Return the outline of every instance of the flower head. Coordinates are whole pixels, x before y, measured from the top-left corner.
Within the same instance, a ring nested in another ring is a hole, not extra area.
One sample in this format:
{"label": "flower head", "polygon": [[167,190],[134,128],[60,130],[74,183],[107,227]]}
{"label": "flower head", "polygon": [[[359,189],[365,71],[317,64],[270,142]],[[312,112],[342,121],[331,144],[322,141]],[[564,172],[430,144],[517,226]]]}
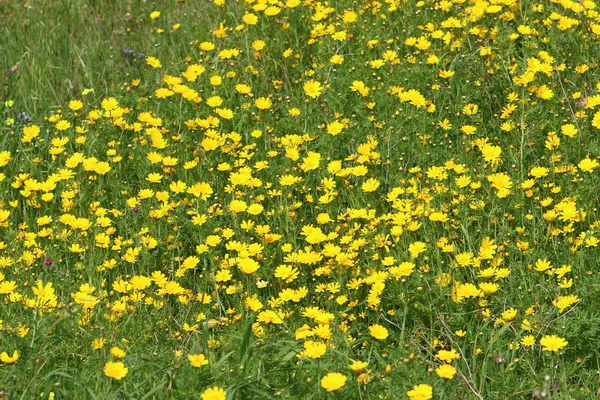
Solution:
{"label": "flower head", "polygon": [[444,365],[439,366],[435,371],[437,375],[443,378],[448,379],[452,379],[456,373],[456,367],[455,369],[452,365],[446,364],[442,364]]}
{"label": "flower head", "polygon": [[19,352],[16,349],[10,357],[7,352],[2,352],[0,355],[0,361],[1,361],[5,364],[9,365],[13,364],[18,360],[20,356]]}
{"label": "flower head", "polygon": [[557,352],[567,346],[568,342],[563,338],[559,337],[556,335],[545,335],[540,341],[543,351],[552,351]]}
{"label": "flower head", "polygon": [[321,83],[315,80],[310,80],[305,83],[303,87],[306,94],[307,95],[312,98],[316,98],[320,95],[322,91],[322,87]]}
{"label": "flower head", "polygon": [[340,373],[336,372],[331,372],[333,373],[329,373],[321,379],[321,386],[329,392],[336,391],[345,385],[347,378],[346,376]]}
{"label": "flower head", "polygon": [[206,389],[201,395],[201,399],[204,400],[225,400],[227,394],[225,390],[217,386],[214,386],[214,387]]}
{"label": "flower head", "polygon": [[128,372],[128,368],[121,362],[107,362],[104,368],[104,372],[106,376],[114,379],[119,380],[126,376]]}
{"label": "flower head", "polygon": [[406,392],[410,400],[430,400],[433,396],[433,389],[430,385],[426,384],[421,384],[413,386],[412,390]]}
{"label": "flower head", "polygon": [[193,367],[200,367],[208,364],[209,363],[204,354],[191,354],[187,357],[190,363]]}
{"label": "flower head", "polygon": [[374,324],[369,327],[369,332],[375,339],[380,340],[385,340],[388,336],[389,334],[387,328],[379,324]]}

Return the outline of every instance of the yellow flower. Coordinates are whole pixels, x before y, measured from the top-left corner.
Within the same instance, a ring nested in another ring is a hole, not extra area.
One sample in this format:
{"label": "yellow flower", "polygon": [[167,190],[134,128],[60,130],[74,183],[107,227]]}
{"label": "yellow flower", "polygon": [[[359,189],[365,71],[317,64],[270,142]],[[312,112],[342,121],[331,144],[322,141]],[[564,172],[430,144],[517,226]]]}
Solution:
{"label": "yellow flower", "polygon": [[201,395],[201,399],[204,400],[225,400],[227,394],[225,390],[217,386],[214,386],[214,387],[206,389]]}
{"label": "yellow flower", "polygon": [[315,80],[310,80],[306,82],[305,82],[303,87],[306,94],[307,95],[312,98],[316,98],[320,96],[322,91],[322,87],[321,83]]}
{"label": "yellow flower", "polygon": [[561,313],[565,310],[565,309],[570,307],[574,304],[580,301],[580,298],[576,295],[571,294],[571,295],[564,296],[560,296],[552,302],[558,309],[560,314]]}
{"label": "yellow flower", "polygon": [[104,347],[106,340],[103,338],[97,338],[92,341],[92,348],[96,350],[102,349]]}
{"label": "yellow flower", "polygon": [[264,14],[268,16],[274,16],[280,13],[281,11],[282,10],[278,7],[274,6],[269,6],[264,10]]}
{"label": "yellow flower", "polygon": [[110,349],[110,354],[114,356],[115,358],[120,359],[124,358],[126,356],[126,352],[120,348],[115,346]]}
{"label": "yellow flower", "polygon": [[410,262],[403,262],[397,266],[391,267],[389,268],[389,272],[394,278],[398,279],[405,276],[409,276],[413,273],[415,266],[415,264]]}
{"label": "yellow flower", "polygon": [[22,337],[26,336],[30,330],[31,329],[23,325],[19,324],[19,335]]}
{"label": "yellow flower", "polygon": [[247,205],[245,201],[241,200],[232,200],[228,207],[231,212],[236,214],[247,210]]}
{"label": "yellow flower", "polygon": [[[272,310],[266,310],[261,312],[258,316],[258,322],[261,322],[274,324],[278,325],[283,323],[283,320],[280,314]],[[257,287],[262,288],[260,287],[265,287],[266,285],[267,284],[262,281],[258,281],[260,282],[257,282]]]}
{"label": "yellow flower", "polygon": [[345,58],[341,55],[335,55],[330,58],[330,63],[339,65],[343,63],[344,59]]}
{"label": "yellow flower", "polygon": [[501,155],[502,151],[501,147],[488,144],[484,144],[480,149],[485,161],[489,163],[493,166],[496,166],[501,160]]}
{"label": "yellow flower", "polygon": [[348,24],[351,23],[355,22],[358,18],[358,16],[356,12],[352,11],[345,11],[343,15],[343,21]]}
{"label": "yellow flower", "polygon": [[447,79],[451,78],[455,73],[455,71],[447,70],[440,70],[438,76],[442,78]]}
{"label": "yellow flower", "polygon": [[[600,129],[600,110],[595,112],[592,122],[592,126],[594,126],[596,128]],[[588,106],[589,108],[589,105]]]}
{"label": "yellow flower", "polygon": [[462,108],[462,112],[467,115],[473,115],[477,113],[479,109],[479,107],[475,104],[469,103]]}
{"label": "yellow flower", "polygon": [[463,133],[467,135],[471,135],[475,133],[477,130],[478,129],[474,126],[470,125],[465,125],[460,128],[460,129]]}
{"label": "yellow flower", "polygon": [[200,367],[208,364],[209,363],[204,354],[191,354],[187,357],[190,363],[193,367]]}
{"label": "yellow flower", "polygon": [[303,159],[303,163],[299,166],[304,172],[308,172],[308,171],[317,169],[319,167],[321,158],[322,158],[320,154],[315,152],[311,151],[307,153],[307,156]]}
{"label": "yellow flower", "polygon": [[159,18],[161,14],[160,11],[153,11],[152,13],[151,11],[150,17],[151,19],[155,19]]}
{"label": "yellow flower", "polygon": [[452,379],[456,373],[456,369],[451,365],[447,364],[442,364],[444,365],[439,366],[435,371],[437,375],[445,379]]}
{"label": "yellow flower", "polygon": [[4,281],[0,282],[0,294],[11,294],[17,287],[16,281]]}
{"label": "yellow flower", "polygon": [[83,108],[83,103],[79,100],[73,100],[69,102],[68,106],[71,110],[76,111],[81,110],[79,109]]}
{"label": "yellow flower", "polygon": [[494,174],[488,175],[487,179],[491,184],[492,187],[498,190],[496,195],[500,198],[504,198],[511,194],[510,188],[511,189],[513,184],[510,177],[504,173],[496,173]]}
{"label": "yellow flower", "polygon": [[313,341],[309,340],[304,343],[304,351],[301,352],[301,356],[302,355],[309,358],[316,359],[320,358],[325,354],[327,349],[327,345],[323,342]]}
{"label": "yellow flower", "polygon": [[552,351],[557,352],[563,348],[567,346],[568,342],[563,338],[561,338],[555,335],[545,335],[540,341],[543,351]]}
{"label": "yellow flower", "polygon": [[272,101],[269,98],[265,97],[260,97],[255,100],[255,104],[257,108],[261,110],[265,110],[270,109],[272,105]]}
{"label": "yellow flower", "polygon": [[338,121],[334,121],[328,124],[327,125],[327,131],[329,134],[334,136],[338,134],[343,130],[344,126],[343,124]]}
{"label": "yellow flower", "polygon": [[110,165],[106,162],[102,161],[103,162],[98,162],[94,167],[93,171],[100,175],[104,175],[111,170],[111,169]]}
{"label": "yellow flower", "polygon": [[337,391],[346,384],[347,377],[343,374],[336,372],[326,374],[321,380],[321,386],[329,392]]}
{"label": "yellow flower", "polygon": [[534,167],[530,170],[529,175],[535,178],[541,178],[547,176],[549,172],[549,170],[548,168],[536,166],[537,167]]}
{"label": "yellow flower", "polygon": [[443,350],[439,350],[435,357],[438,359],[447,363],[450,363],[452,360],[460,358],[460,354],[453,349],[449,350],[445,350],[441,349]]}
{"label": "yellow flower", "polygon": [[[492,294],[499,290],[499,286],[497,283],[491,282],[483,282],[479,284],[479,289],[484,293],[482,294],[486,295]],[[495,274],[495,269],[494,272]]]}
{"label": "yellow flower", "polygon": [[547,100],[553,98],[554,94],[552,90],[545,85],[542,85],[537,89],[536,94],[537,97],[543,100]]}
{"label": "yellow flower", "polygon": [[109,97],[111,98],[103,99],[101,103],[102,108],[106,111],[110,111],[114,110],[119,107],[119,105],[118,100],[113,97]]}
{"label": "yellow flower", "polygon": [[411,391],[406,392],[410,400],[430,400],[433,396],[433,389],[430,385],[424,384],[420,384],[414,386]]}
{"label": "yellow flower", "polygon": [[40,127],[36,125],[31,125],[23,128],[23,138],[21,139],[23,143],[28,143],[32,141],[32,139],[38,136],[40,132]]}
{"label": "yellow flower", "polygon": [[250,25],[254,25],[258,23],[258,18],[255,14],[249,13],[247,13],[243,15],[242,20],[245,24]]}
{"label": "yellow flower", "polygon": [[159,173],[149,173],[146,179],[149,182],[154,183],[158,183],[162,180],[163,176]]}
{"label": "yellow flower", "polygon": [[535,337],[532,335],[526,335],[521,340],[521,344],[524,346],[528,346],[526,347],[533,346],[535,343]]}
{"label": "yellow flower", "polygon": [[389,334],[387,328],[379,324],[374,324],[369,327],[369,332],[375,339],[380,340],[385,340],[388,336]]}
{"label": "yellow flower", "polygon": [[259,311],[265,306],[258,299],[255,294],[255,296],[246,298],[245,302],[245,306],[252,311],[257,312],[255,311]]}
{"label": "yellow flower", "polygon": [[64,120],[60,120],[55,124],[56,129],[61,130],[61,131],[69,129],[71,126],[71,125],[68,121]]}
{"label": "yellow flower", "polygon": [[126,376],[128,372],[128,368],[121,362],[107,362],[104,368],[104,372],[107,377],[113,378],[119,380]]}
{"label": "yellow flower", "polygon": [[1,361],[5,364],[9,365],[13,364],[18,360],[20,355],[18,351],[16,349],[10,357],[7,352],[2,352],[0,355],[0,361]]}
{"label": "yellow flower", "polygon": [[256,261],[250,258],[241,258],[239,259],[238,260],[238,266],[239,268],[244,274],[249,275],[255,272],[260,268],[260,264]]}
{"label": "yellow flower", "polygon": [[362,361],[354,361],[349,367],[353,372],[359,374],[363,372],[368,365],[368,362]]}
{"label": "yellow flower", "polygon": [[160,61],[156,58],[151,56],[147,56],[146,59],[146,63],[153,68],[160,68],[161,66],[161,65]]}
{"label": "yellow flower", "polygon": [[597,160],[593,159],[593,160],[588,157],[587,157],[578,163],[578,167],[581,171],[589,173],[593,172],[600,165]]}
{"label": "yellow flower", "polygon": [[202,42],[201,44],[200,42],[199,48],[204,51],[210,51],[215,49],[215,45],[213,43],[209,42]]}
{"label": "yellow flower", "polygon": [[552,264],[546,259],[538,259],[535,264],[535,270],[541,272],[545,272],[550,269],[552,268]]}
{"label": "yellow flower", "polygon": [[4,151],[0,152],[0,167],[2,167],[6,165],[12,160],[11,153],[8,151]]}
{"label": "yellow flower", "polygon": [[261,214],[264,209],[264,207],[260,204],[256,204],[256,203],[249,206],[246,211],[250,214],[253,215],[257,215]]}
{"label": "yellow flower", "polygon": [[578,134],[578,130],[575,125],[571,124],[566,124],[561,126],[561,133],[566,136],[569,137],[573,137],[577,135]]}
{"label": "yellow flower", "polygon": [[159,88],[155,90],[155,96],[160,99],[167,98],[175,94],[176,93],[172,91],[167,88]]}
{"label": "yellow flower", "polygon": [[518,310],[513,308],[510,308],[502,313],[501,317],[504,321],[509,322],[513,320],[516,316],[518,312]]}
{"label": "yellow flower", "polygon": [[352,85],[349,87],[353,92],[357,92],[362,95],[360,96],[366,97],[369,93],[369,88],[361,81],[355,80],[357,81],[353,81]]}
{"label": "yellow flower", "polygon": [[250,86],[245,84],[237,84],[235,87],[235,89],[238,93],[243,94],[247,94],[251,93],[252,90]]}
{"label": "yellow flower", "polygon": [[426,251],[427,247],[425,243],[418,241],[417,241],[410,244],[408,249],[412,258],[416,258],[422,253]]}
{"label": "yellow flower", "polygon": [[262,40],[256,40],[252,42],[252,47],[255,51],[259,51],[265,48],[266,46],[266,42]]}
{"label": "yellow flower", "polygon": [[375,178],[370,178],[361,185],[361,189],[365,192],[372,192],[376,191],[379,187],[380,186],[380,182]]}

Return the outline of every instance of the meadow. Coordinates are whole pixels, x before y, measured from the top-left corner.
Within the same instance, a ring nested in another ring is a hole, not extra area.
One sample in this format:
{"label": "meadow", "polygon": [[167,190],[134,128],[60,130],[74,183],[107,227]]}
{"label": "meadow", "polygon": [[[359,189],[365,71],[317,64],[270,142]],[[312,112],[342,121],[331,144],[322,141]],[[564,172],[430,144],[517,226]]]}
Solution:
{"label": "meadow", "polygon": [[600,9],[593,0],[335,0],[147,0],[0,1],[0,399],[413,399],[600,399],[600,71]]}

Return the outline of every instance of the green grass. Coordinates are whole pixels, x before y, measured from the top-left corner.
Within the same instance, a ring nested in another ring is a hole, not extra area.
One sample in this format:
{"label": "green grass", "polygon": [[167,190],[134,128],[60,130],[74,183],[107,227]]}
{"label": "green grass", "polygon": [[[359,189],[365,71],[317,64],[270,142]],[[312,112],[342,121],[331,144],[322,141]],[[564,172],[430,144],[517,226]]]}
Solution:
{"label": "green grass", "polygon": [[[266,10],[257,2],[70,1],[0,2],[0,209],[0,399],[57,398],[122,399],[210,398],[210,388],[220,387],[227,399],[419,398],[413,388],[427,384],[438,399],[588,399],[600,396],[600,334],[598,240],[600,224],[598,195],[600,150],[598,46],[594,3],[531,3],[401,2],[270,2]],[[105,372],[108,362],[122,362],[127,371],[120,380]],[[336,371],[347,378],[339,388],[330,387],[321,379]],[[187,355],[204,354],[207,364],[194,368]],[[439,376],[445,363],[457,371],[450,380]],[[323,89],[313,97],[304,84],[318,81]],[[569,342],[552,352],[552,334]],[[310,341],[325,343],[325,353],[319,356]],[[350,367],[356,360],[368,363],[364,369]],[[259,98],[268,98],[272,105],[261,108]],[[445,360],[444,349],[457,357]],[[161,61],[156,69],[148,56]],[[28,139],[34,125],[41,130]]]}

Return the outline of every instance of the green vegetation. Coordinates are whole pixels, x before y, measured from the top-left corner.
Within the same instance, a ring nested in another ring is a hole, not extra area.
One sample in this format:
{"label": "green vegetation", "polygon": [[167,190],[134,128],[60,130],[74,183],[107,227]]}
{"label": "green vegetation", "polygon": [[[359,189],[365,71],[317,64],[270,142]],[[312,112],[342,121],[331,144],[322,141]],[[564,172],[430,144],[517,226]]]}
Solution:
{"label": "green vegetation", "polygon": [[600,396],[600,275],[598,245],[600,241],[600,75],[596,58],[600,51],[600,14],[594,1],[400,1],[226,0],[177,2],[64,0],[0,3],[0,269],[0,399],[334,399],[406,398],[411,399],[591,399]]}

